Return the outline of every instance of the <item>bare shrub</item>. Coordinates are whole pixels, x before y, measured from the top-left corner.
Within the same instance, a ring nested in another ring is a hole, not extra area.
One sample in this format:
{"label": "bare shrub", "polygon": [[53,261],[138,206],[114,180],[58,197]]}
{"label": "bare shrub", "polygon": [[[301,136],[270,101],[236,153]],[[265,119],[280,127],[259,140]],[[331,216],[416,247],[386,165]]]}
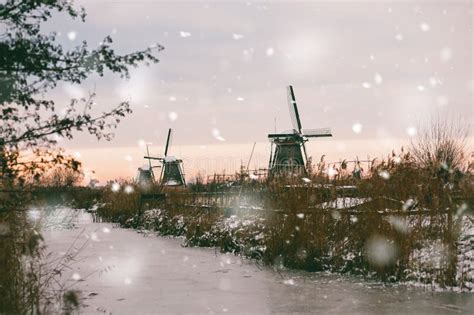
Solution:
{"label": "bare shrub", "polygon": [[469,125],[464,124],[460,121],[449,120],[447,119],[437,118],[432,120],[430,125],[420,128],[418,135],[411,143],[411,151],[417,164],[422,168],[431,171],[434,175],[446,177],[448,173],[459,172],[463,172],[467,171],[467,161],[468,157],[465,153],[466,145],[466,141],[469,131]]}

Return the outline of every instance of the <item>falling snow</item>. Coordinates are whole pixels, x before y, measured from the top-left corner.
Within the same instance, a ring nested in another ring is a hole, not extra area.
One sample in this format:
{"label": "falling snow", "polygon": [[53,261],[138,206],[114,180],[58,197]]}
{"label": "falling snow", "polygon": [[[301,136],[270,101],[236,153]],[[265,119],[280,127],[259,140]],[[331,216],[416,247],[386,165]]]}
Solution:
{"label": "falling snow", "polygon": [[385,170],[383,170],[378,173],[380,177],[386,180],[388,180],[390,177],[390,173],[387,171]]}
{"label": "falling snow", "polygon": [[362,131],[363,127],[361,123],[354,123],[352,127],[353,132],[357,134],[360,134]]}
{"label": "falling snow", "polygon": [[420,25],[420,29],[424,32],[428,32],[430,29],[430,25],[425,22],[422,22]]}
{"label": "falling snow", "polygon": [[70,41],[74,41],[76,39],[77,33],[74,31],[69,31],[67,34],[67,36]]}
{"label": "falling snow", "polygon": [[411,126],[406,129],[406,133],[411,137],[415,136],[417,133],[417,128],[412,126]]}
{"label": "falling snow", "polygon": [[440,52],[439,57],[440,55],[440,60],[443,62],[447,62],[451,60],[452,58],[452,50],[448,47],[444,47]]}
{"label": "falling snow", "polygon": [[270,57],[274,55],[274,49],[272,47],[268,47],[266,50],[266,55]]}
{"label": "falling snow", "polygon": [[178,118],[178,114],[176,112],[172,111],[173,112],[169,112],[168,115],[169,120],[172,122],[176,121]]}
{"label": "falling snow", "polygon": [[214,138],[222,142],[226,141],[225,138],[222,137],[219,130],[220,129],[214,128],[213,127],[212,131],[211,131]]}
{"label": "falling snow", "polygon": [[190,32],[180,31],[179,33],[180,37],[187,38],[185,37],[190,37],[191,35],[191,33]]}
{"label": "falling snow", "polygon": [[115,184],[114,182],[111,186],[111,190],[114,192],[118,192],[120,189],[120,184],[115,182]]}
{"label": "falling snow", "polygon": [[378,73],[377,72],[374,76],[374,80],[377,85],[378,85],[382,84],[383,80],[382,76]]}

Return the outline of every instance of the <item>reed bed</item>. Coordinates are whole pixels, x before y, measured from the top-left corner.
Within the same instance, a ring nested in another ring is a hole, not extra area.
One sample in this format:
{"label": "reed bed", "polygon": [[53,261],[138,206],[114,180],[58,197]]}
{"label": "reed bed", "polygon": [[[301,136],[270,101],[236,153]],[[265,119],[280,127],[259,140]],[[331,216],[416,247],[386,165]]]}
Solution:
{"label": "reed bed", "polygon": [[[293,268],[314,271],[330,270],[335,272],[361,274],[387,281],[410,281],[436,287],[447,287],[472,288],[472,271],[460,270],[460,253],[459,242],[462,224],[472,224],[473,180],[471,173],[451,174],[448,179],[442,179],[421,168],[405,152],[378,163],[374,163],[371,175],[361,179],[350,177],[329,178],[319,171],[316,164],[314,172],[305,177],[278,178],[259,182],[247,180],[236,186],[211,183],[207,186],[202,183],[198,189],[168,189],[166,204],[150,206],[156,210],[138,212],[139,188],[132,193],[110,191],[104,194],[104,207],[99,209],[99,214],[126,227],[152,230],[164,235],[185,236],[185,245],[215,247],[226,252],[231,252],[253,258],[278,268]],[[437,255],[432,255],[427,249],[437,249]]]}

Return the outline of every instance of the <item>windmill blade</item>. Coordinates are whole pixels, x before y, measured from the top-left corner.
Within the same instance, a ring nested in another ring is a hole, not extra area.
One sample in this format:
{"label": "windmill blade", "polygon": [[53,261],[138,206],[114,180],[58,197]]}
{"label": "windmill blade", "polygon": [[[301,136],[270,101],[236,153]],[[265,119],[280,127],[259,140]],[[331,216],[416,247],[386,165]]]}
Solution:
{"label": "windmill blade", "polygon": [[303,136],[308,138],[315,137],[332,137],[332,134],[330,128],[319,128],[315,129],[303,129],[303,133],[302,131]]}
{"label": "windmill blade", "polygon": [[[149,165],[149,169],[152,170],[152,168],[151,159],[148,159]],[[148,143],[146,146],[147,156],[150,156],[149,151]]]}
{"label": "windmill blade", "polygon": [[164,156],[167,157],[169,148],[172,138],[172,130],[173,129],[169,128],[166,144],[165,149]]}
{"label": "windmill blade", "polygon": [[288,104],[292,123],[293,127],[297,132],[301,134],[302,130],[302,128],[299,114],[295,97],[293,89],[291,85],[287,87],[288,100]]}
{"label": "windmill blade", "polygon": [[308,162],[308,158],[306,148],[305,146],[305,142],[303,142],[302,145],[305,158],[305,166],[307,166]]}

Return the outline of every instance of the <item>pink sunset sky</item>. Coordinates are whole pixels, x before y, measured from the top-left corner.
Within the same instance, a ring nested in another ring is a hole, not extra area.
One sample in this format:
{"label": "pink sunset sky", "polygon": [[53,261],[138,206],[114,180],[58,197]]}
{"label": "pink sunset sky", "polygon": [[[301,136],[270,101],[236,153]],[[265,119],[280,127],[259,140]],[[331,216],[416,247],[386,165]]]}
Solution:
{"label": "pink sunset sky", "polygon": [[122,100],[130,100],[134,111],[121,124],[110,142],[98,141],[89,136],[79,135],[72,141],[62,141],[61,145],[82,160],[88,177],[93,176],[103,182],[108,179],[134,177],[138,166],[146,165],[144,143],[150,143],[150,154],[162,155],[168,127],[174,129],[174,137],[170,154],[182,158],[188,178],[197,173],[232,172],[242,164],[246,165],[254,142],[256,142],[255,154],[250,164],[252,168],[267,167],[270,147],[267,133],[291,129],[285,86],[294,85],[303,128],[332,127],[333,138],[313,139],[308,143],[308,154],[318,161],[324,153],[328,162],[355,158],[382,157],[403,145],[407,146],[419,127],[428,124],[433,117],[446,116],[465,123],[474,122],[473,93],[473,20],[472,1],[282,1],[274,2],[246,1],[190,2],[138,1],[75,1],[86,8],[88,16],[85,24],[58,15],[45,27],[45,31],[60,31],[59,40],[68,48],[85,40],[92,46],[97,45],[109,33],[118,52],[126,53],[158,43],[166,48],[157,55],[161,63],[132,69],[129,81],[108,74],[104,78],[92,77],[79,86],[60,85],[51,94],[58,104],[85,95],[94,89],[97,94],[97,112],[115,106]]}

